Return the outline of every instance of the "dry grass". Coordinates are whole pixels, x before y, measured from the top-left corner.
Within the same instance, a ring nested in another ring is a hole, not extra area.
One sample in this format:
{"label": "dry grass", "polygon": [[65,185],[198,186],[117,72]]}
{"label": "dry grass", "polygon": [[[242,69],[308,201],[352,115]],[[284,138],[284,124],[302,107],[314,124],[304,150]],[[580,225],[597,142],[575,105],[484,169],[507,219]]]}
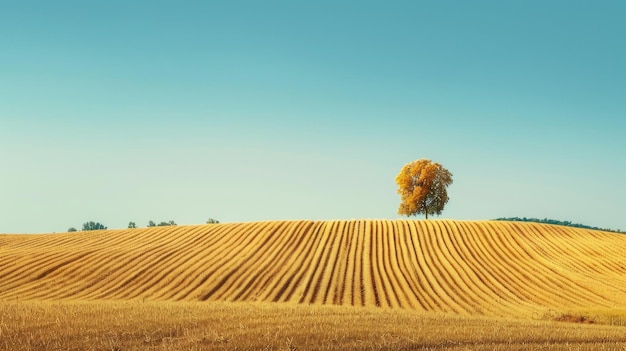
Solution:
{"label": "dry grass", "polygon": [[8,350],[269,349],[626,349],[626,235],[529,223],[495,222],[355,220],[351,221],[285,221],[167,227],[44,235],[0,235],[0,347]]}
{"label": "dry grass", "polygon": [[605,326],[434,313],[419,313],[411,311],[357,307],[259,303],[191,302],[67,302],[30,302],[0,303],[0,349],[16,351],[37,350],[295,350],[524,350],[532,349],[551,350],[626,350],[626,328]]}

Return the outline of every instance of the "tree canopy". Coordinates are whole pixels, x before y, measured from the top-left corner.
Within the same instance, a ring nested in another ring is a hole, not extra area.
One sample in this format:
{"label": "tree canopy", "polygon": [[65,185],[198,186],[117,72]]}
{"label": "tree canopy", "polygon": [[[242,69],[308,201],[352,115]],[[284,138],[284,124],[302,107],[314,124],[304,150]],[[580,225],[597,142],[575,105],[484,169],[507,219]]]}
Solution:
{"label": "tree canopy", "polygon": [[150,220],[147,226],[149,227],[164,226],[175,226],[178,225],[174,222],[176,221],[171,220],[168,222],[163,221],[157,224],[154,221]]}
{"label": "tree canopy", "polygon": [[405,165],[395,179],[398,186],[397,192],[401,197],[401,202],[398,210],[398,214],[408,216],[420,214],[424,214],[427,220],[429,215],[435,214],[440,215],[449,199],[447,192],[447,187],[453,182],[451,173],[440,164],[427,159],[421,159],[409,163]]}
{"label": "tree canopy", "polygon": [[100,230],[107,229],[107,227],[100,223],[94,222],[95,221],[84,222],[82,229],[83,231]]}

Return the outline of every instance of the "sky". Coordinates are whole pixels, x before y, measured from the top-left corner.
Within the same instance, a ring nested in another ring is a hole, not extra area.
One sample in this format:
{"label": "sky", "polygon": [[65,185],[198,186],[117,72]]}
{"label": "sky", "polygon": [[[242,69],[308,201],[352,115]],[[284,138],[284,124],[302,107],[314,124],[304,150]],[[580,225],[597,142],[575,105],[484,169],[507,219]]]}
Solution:
{"label": "sky", "polygon": [[448,189],[450,199],[440,219],[479,220],[513,216],[560,219],[607,228],[626,229],[626,137],[626,1],[539,0],[535,1],[346,1],[166,1],[114,0],[0,1],[0,233],[59,233],[88,221],[100,222],[111,228],[125,228],[131,220],[144,227],[149,220],[201,225],[209,218],[230,222],[300,219],[397,219],[399,201],[394,179],[404,164],[424,157],[440,163],[452,173],[454,182]]}

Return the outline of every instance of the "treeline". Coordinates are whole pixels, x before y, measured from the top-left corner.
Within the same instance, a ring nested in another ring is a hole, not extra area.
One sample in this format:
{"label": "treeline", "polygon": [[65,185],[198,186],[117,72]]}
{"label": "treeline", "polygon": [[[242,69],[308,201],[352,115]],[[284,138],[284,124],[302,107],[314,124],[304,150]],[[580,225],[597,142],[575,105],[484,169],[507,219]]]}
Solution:
{"label": "treeline", "polygon": [[523,218],[517,217],[510,217],[504,218],[498,218],[495,220],[502,221],[509,221],[530,222],[566,226],[579,228],[611,232],[620,233],[625,233],[618,229],[612,229],[602,228],[584,225],[579,223],[574,223],[570,221],[561,221],[553,219],[544,218],[544,219],[533,218],[521,217]]}
{"label": "treeline", "polygon": [[[108,228],[99,222],[90,221],[84,223],[82,227],[82,231],[104,230]],[[158,224],[151,220],[147,223],[147,227],[170,226],[176,226],[175,221],[171,220],[167,222],[163,221]],[[206,224],[216,224],[220,223],[217,219],[209,218],[206,222]],[[131,221],[128,225],[128,228],[137,228],[136,223]],[[68,228],[68,232],[75,232],[78,230],[74,227]]]}

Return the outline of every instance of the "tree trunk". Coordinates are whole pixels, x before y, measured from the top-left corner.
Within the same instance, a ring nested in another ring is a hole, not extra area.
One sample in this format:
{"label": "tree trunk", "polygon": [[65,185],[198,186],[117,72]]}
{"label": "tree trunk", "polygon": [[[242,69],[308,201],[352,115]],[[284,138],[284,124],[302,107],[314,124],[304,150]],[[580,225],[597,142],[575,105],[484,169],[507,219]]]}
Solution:
{"label": "tree trunk", "polygon": [[428,212],[425,212],[425,219],[428,220]]}

